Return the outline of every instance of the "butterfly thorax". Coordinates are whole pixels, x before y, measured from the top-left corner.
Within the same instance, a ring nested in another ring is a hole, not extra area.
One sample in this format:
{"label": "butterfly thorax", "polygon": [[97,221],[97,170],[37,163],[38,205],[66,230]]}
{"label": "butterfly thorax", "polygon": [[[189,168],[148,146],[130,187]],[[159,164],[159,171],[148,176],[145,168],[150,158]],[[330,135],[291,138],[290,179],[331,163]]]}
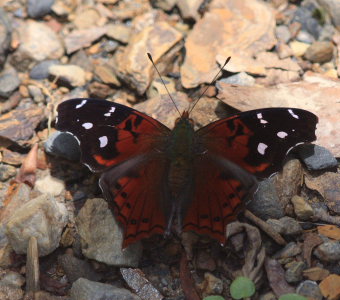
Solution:
{"label": "butterfly thorax", "polygon": [[173,196],[177,197],[182,192],[183,188],[187,185],[192,167],[193,160],[194,156],[195,140],[195,134],[192,121],[187,115],[183,114],[183,116],[177,120],[174,128],[170,136],[167,151],[167,155],[169,159],[169,164],[168,182],[170,190]]}

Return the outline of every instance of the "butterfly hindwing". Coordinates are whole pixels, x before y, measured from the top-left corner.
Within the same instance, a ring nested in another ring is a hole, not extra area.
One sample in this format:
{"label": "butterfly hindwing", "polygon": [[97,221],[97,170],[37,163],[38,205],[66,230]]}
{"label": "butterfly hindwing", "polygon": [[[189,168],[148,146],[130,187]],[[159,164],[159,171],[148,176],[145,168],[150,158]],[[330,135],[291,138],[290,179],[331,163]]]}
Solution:
{"label": "butterfly hindwing", "polygon": [[161,137],[164,137],[171,130],[154,119],[140,112],[123,105],[103,100],[80,98],[62,102],[58,107],[58,118],[56,124],[58,130],[69,132],[76,137],[80,145],[82,154],[82,161],[93,171],[99,172],[104,171],[117,164],[139,154],[148,152],[161,144]]}
{"label": "butterfly hindwing", "polygon": [[200,140],[209,153],[223,157],[231,161],[253,174],[260,177],[267,177],[277,171],[282,167],[282,163],[288,151],[298,144],[316,140],[315,131],[318,120],[314,114],[305,110],[293,108],[266,108],[239,113],[231,117],[214,122],[204,127],[197,131]]}

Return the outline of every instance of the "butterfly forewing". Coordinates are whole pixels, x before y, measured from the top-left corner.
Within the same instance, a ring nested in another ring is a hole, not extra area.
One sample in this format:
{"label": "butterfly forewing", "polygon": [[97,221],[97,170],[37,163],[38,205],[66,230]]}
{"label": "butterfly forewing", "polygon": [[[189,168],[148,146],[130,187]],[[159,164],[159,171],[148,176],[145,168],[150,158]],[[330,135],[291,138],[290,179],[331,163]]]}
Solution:
{"label": "butterfly forewing", "polygon": [[282,167],[282,163],[288,151],[299,143],[311,142],[316,139],[315,132],[318,119],[314,114],[306,110],[291,108],[268,108],[249,111],[237,114],[232,117],[220,120],[210,124],[200,129],[197,133],[203,144],[209,152],[215,155],[223,157],[231,161],[253,174],[260,177],[267,177],[276,172]]}
{"label": "butterfly forewing", "polygon": [[80,145],[82,154],[82,162],[86,164],[92,171],[102,172],[119,163],[142,153],[146,153],[154,151],[162,144],[162,139],[170,130],[165,126],[154,119],[142,113],[123,105],[103,100],[81,98],[65,101],[58,106],[58,117],[56,125],[58,130],[69,132],[76,137]]}

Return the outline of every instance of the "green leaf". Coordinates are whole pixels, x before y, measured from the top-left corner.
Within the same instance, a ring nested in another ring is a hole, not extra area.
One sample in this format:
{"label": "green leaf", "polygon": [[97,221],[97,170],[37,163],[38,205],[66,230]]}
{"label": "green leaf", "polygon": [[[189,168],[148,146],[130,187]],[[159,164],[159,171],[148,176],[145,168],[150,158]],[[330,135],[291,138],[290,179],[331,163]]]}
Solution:
{"label": "green leaf", "polygon": [[208,296],[203,299],[204,300],[225,300],[223,297],[219,296]]}
{"label": "green leaf", "polygon": [[253,282],[253,281],[248,278],[244,277],[237,277],[232,283],[230,286],[230,292],[233,299],[240,299],[250,297],[255,293],[255,286]]}
{"label": "green leaf", "polygon": [[279,300],[309,300],[305,297],[294,293],[289,293],[291,294],[287,294],[280,296]]}

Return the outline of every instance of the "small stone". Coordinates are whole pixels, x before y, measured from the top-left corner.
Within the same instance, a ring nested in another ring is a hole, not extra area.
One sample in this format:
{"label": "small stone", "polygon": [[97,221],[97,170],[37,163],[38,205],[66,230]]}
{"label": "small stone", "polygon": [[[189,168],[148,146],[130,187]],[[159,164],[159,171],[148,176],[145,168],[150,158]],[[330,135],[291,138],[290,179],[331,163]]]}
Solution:
{"label": "small stone", "polygon": [[266,220],[270,218],[277,219],[284,216],[284,211],[279,199],[275,185],[275,178],[271,177],[260,182],[257,190],[252,201],[247,204],[247,208],[253,212],[257,216],[262,219]]}
{"label": "small stone", "polygon": [[315,281],[307,280],[300,283],[296,290],[297,294],[307,297],[309,299],[318,300],[322,300],[323,298],[320,289],[318,285]]}
{"label": "small stone", "polygon": [[30,96],[33,98],[34,102],[39,103],[44,102],[45,98],[43,94],[41,89],[38,87],[34,85],[29,85],[28,88]]}
{"label": "small stone", "polygon": [[103,83],[110,84],[112,84],[116,86],[121,86],[121,84],[113,70],[113,69],[114,68],[109,65],[99,65],[97,66],[96,66],[94,71],[95,75],[97,75]]}
{"label": "small stone", "polygon": [[325,269],[318,267],[312,267],[314,268],[310,268],[303,271],[303,276],[307,278],[312,281],[320,281],[324,279],[329,275],[329,271]]}
{"label": "small stone", "polygon": [[105,299],[112,300],[141,300],[138,296],[133,294],[126,289],[120,288],[115,287],[109,284],[107,284],[91,281],[84,278],[80,278],[75,282],[73,284],[71,290],[71,300],[101,300]]}
{"label": "small stone", "polygon": [[86,74],[84,70],[80,67],[75,65],[51,65],[49,69],[49,74],[55,77],[56,77],[62,82],[73,87],[81,86],[85,85],[86,81]]}
{"label": "small stone", "polygon": [[282,249],[276,253],[274,254],[273,258],[278,259],[290,258],[295,256],[301,253],[302,251],[301,247],[295,243],[294,242],[290,242]]}
{"label": "small stone", "polygon": [[339,1],[335,0],[318,0],[318,2],[321,6],[324,9],[328,12],[331,17],[332,21],[332,22],[337,29],[340,30],[340,5]]}
{"label": "small stone", "polygon": [[305,145],[304,147],[300,147],[298,148],[298,152],[299,156],[301,159],[306,165],[309,170],[320,170],[328,168],[332,168],[336,167],[338,163],[336,159],[332,153],[327,149],[323,147],[316,145]]}
{"label": "small stone", "polygon": [[23,286],[25,282],[25,278],[23,276],[16,272],[12,271],[8,271],[2,278],[0,281],[0,285],[10,285],[14,287],[19,287]]}
{"label": "small stone", "polygon": [[12,247],[19,254],[25,254],[27,250],[28,242],[31,236],[35,236],[37,238],[40,256],[44,256],[54,251],[58,246],[62,231],[68,220],[68,215],[65,205],[57,202],[52,196],[44,194],[31,200],[24,204],[11,215],[7,224],[7,231],[6,233]]}
{"label": "small stone", "polygon": [[65,190],[65,185],[64,181],[61,180],[48,174],[42,178],[40,178],[36,180],[34,188],[38,191],[43,194],[49,194],[53,196],[58,196],[62,194]]}
{"label": "small stone", "polygon": [[50,66],[59,64],[61,63],[57,60],[46,60],[36,64],[31,70],[30,73],[30,78],[33,79],[38,80],[47,79],[49,75],[49,68]]}
{"label": "small stone", "polygon": [[100,21],[100,14],[96,9],[92,8],[88,8],[76,14],[76,16],[73,22],[78,29],[86,29],[99,25]]}
{"label": "small stone", "polygon": [[278,25],[280,26],[276,26],[275,31],[276,36],[278,40],[284,42],[284,43],[288,43],[288,42],[291,38],[291,34],[288,27],[285,25]]}
{"label": "small stone", "polygon": [[340,299],[340,276],[335,274],[331,274],[321,282],[319,286],[322,294],[325,297],[329,300],[336,300]]}
{"label": "small stone", "polygon": [[[142,248],[140,241],[133,244],[122,250],[123,234],[120,226],[109,209],[107,203],[104,199],[96,198],[94,199],[88,199],[80,211],[77,217],[76,222],[79,234],[81,238],[82,250],[83,254],[87,257],[109,265],[120,266],[126,266],[137,267],[141,255]],[[96,227],[92,225],[96,223]]]}
{"label": "small stone", "polygon": [[202,294],[205,295],[218,295],[222,293],[223,289],[223,284],[222,280],[216,277],[212,274],[208,272],[207,271],[204,275],[204,279],[202,283],[200,285],[200,289],[202,290]]}
{"label": "small stone", "polygon": [[294,206],[294,211],[297,217],[302,220],[307,220],[313,216],[314,214],[313,208],[309,205],[309,204],[304,198],[297,195],[295,195],[291,200]]}
{"label": "small stone", "polygon": [[23,291],[21,288],[10,286],[12,285],[0,285],[0,299],[3,300],[22,300],[24,295]]}
{"label": "small stone", "polygon": [[4,71],[0,74],[0,97],[4,98],[8,98],[19,86],[20,84],[20,80],[16,71],[12,68],[11,68]]}
{"label": "small stone", "polygon": [[50,154],[61,157],[65,158],[72,161],[80,161],[80,149],[79,144],[72,134],[57,131],[48,137],[48,138],[44,145],[45,151]]}
{"label": "small stone", "polygon": [[303,30],[301,30],[296,37],[296,40],[300,41],[300,42],[308,44],[312,44],[315,40],[313,36],[309,33]]}
{"label": "small stone", "polygon": [[288,268],[285,273],[285,278],[288,283],[296,283],[302,280],[302,273],[303,271],[306,267],[304,262],[300,261],[294,261],[288,264],[289,265]]}
{"label": "small stone", "polygon": [[329,241],[331,242],[327,242],[323,243],[316,248],[313,253],[321,260],[327,262],[337,262],[340,258],[340,242],[338,241]]}
{"label": "small stone", "polygon": [[293,52],[295,56],[300,57],[304,55],[306,51],[310,46],[309,44],[300,42],[298,41],[293,41],[289,43],[289,45]]}
{"label": "small stone", "polygon": [[199,251],[196,257],[196,267],[197,269],[204,270],[212,272],[216,269],[216,263],[212,256],[207,252],[205,251]]}
{"label": "small stone", "polygon": [[312,44],[306,51],[304,55],[306,59],[312,62],[317,63],[324,63],[330,61],[333,57],[333,52],[334,48],[332,43],[327,41],[321,42],[317,41]]}
{"label": "small stone", "polygon": [[227,83],[229,84],[243,86],[253,86],[255,83],[255,78],[251,76],[244,72],[241,72],[223,79],[219,80],[219,82]]}
{"label": "small stone", "polygon": [[199,11],[198,13],[199,8],[202,3],[202,1],[200,0],[193,0],[189,1],[177,1],[177,3],[176,3],[181,13],[181,16],[185,19],[192,19],[196,20],[200,18]]}
{"label": "small stone", "polygon": [[55,0],[28,0],[27,3],[27,12],[29,17],[34,18],[39,18],[47,14],[51,11],[51,8]]}
{"label": "small stone", "polygon": [[117,24],[108,24],[106,28],[107,28],[107,30],[106,35],[111,38],[125,44],[127,44],[129,41],[131,33],[131,27],[125,25],[120,23],[115,23]]}
{"label": "small stone", "polygon": [[12,177],[14,177],[16,174],[16,168],[12,166],[0,163],[0,181],[5,181]]}
{"label": "small stone", "polygon": [[0,69],[2,69],[6,61],[8,51],[9,51],[11,43],[12,35],[12,21],[10,21],[5,11],[1,8],[0,9]]}
{"label": "small stone", "polygon": [[272,292],[268,292],[264,294],[259,296],[259,300],[277,300],[277,299],[276,295]]}
{"label": "small stone", "polygon": [[302,233],[302,229],[300,224],[294,219],[290,217],[286,216],[282,218],[281,217],[280,222],[283,224],[284,232],[283,234],[288,236],[295,235]]}

